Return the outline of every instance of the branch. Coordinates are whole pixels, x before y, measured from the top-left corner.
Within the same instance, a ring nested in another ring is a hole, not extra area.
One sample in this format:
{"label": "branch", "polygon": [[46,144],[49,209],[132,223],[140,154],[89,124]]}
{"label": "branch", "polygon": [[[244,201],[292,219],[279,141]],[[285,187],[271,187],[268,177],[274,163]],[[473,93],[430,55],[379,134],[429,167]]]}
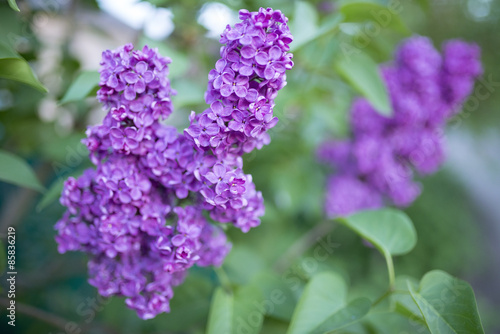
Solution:
{"label": "branch", "polygon": [[317,225],[306,233],[303,237],[300,238],[290,246],[286,252],[277,260],[274,266],[275,270],[281,272],[290,266],[293,260],[301,255],[307,251],[311,247],[320,239],[334,230],[336,226],[335,222],[331,221],[327,221]]}

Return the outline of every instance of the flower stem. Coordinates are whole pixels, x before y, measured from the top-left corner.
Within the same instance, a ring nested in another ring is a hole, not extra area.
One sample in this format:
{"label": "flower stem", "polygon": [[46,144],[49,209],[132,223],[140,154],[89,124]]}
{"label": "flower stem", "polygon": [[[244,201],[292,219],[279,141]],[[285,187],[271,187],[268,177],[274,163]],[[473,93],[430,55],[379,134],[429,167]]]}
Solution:
{"label": "flower stem", "polygon": [[221,265],[220,267],[214,267],[214,270],[218,278],[220,284],[226,292],[232,292],[231,282],[229,278]]}
{"label": "flower stem", "polygon": [[384,256],[387,264],[389,280],[389,290],[394,290],[395,284],[395,274],[393,262],[392,257],[391,255],[385,252],[384,251]]}

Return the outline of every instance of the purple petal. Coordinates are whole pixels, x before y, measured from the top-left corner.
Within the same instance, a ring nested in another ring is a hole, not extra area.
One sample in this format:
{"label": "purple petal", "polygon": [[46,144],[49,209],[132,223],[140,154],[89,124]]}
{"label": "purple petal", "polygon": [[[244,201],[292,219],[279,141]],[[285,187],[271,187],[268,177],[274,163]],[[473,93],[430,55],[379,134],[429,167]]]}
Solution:
{"label": "purple petal", "polygon": [[212,172],[208,172],[205,176],[205,177],[210,183],[214,184],[218,182],[218,177]]}
{"label": "purple petal", "polygon": [[192,137],[198,137],[201,133],[201,128],[197,125],[192,125],[187,128],[187,130],[188,134]]}
{"label": "purple petal", "polygon": [[142,61],[141,61],[137,63],[135,67],[136,71],[141,74],[145,72],[148,68],[148,64],[146,62]]}
{"label": "purple petal", "polygon": [[248,90],[245,97],[248,102],[253,102],[257,100],[258,96],[258,91],[256,89],[250,88],[252,89],[248,89]]}
{"label": "purple petal", "polygon": [[248,76],[252,75],[254,71],[253,67],[249,66],[242,66],[241,68],[240,66],[239,72],[241,75]]}
{"label": "purple petal", "polygon": [[269,60],[268,54],[264,52],[260,52],[256,54],[255,59],[256,62],[261,65],[267,65],[267,64]]}
{"label": "purple petal", "polygon": [[136,97],[136,93],[133,87],[132,86],[128,86],[125,88],[124,95],[125,99],[129,100],[130,101],[134,100]]}
{"label": "purple petal", "polygon": [[187,197],[188,195],[188,190],[185,188],[177,188],[175,192],[177,197],[180,199],[183,199]]}
{"label": "purple petal", "polygon": [[130,195],[133,200],[138,200],[140,199],[142,195],[141,191],[137,188],[135,188],[131,190]]}
{"label": "purple petal", "polygon": [[134,86],[135,91],[140,94],[141,92],[142,94],[145,90],[146,86],[143,80],[140,80],[136,82]]}
{"label": "purple petal", "polygon": [[217,134],[218,132],[219,134],[220,129],[218,125],[214,123],[211,124],[207,126],[206,125],[205,131],[207,134],[212,136]]}
{"label": "purple petal", "polygon": [[233,86],[225,84],[226,85],[222,85],[220,89],[220,92],[223,97],[229,97],[233,91]]}
{"label": "purple petal", "polygon": [[132,72],[128,72],[124,74],[123,73],[123,77],[126,82],[130,84],[133,84],[137,82],[139,78],[137,74]]}
{"label": "purple petal", "polygon": [[243,46],[240,51],[242,56],[245,58],[250,58],[254,57],[256,53],[256,49],[251,45],[245,45],[247,46]]}
{"label": "purple petal", "polygon": [[119,139],[123,138],[123,134],[121,130],[117,128],[113,128],[110,130],[110,134],[111,136],[116,138]]}
{"label": "purple petal", "polygon": [[269,57],[271,61],[275,61],[280,59],[282,55],[282,53],[281,49],[277,46],[273,46],[269,51]]}
{"label": "purple petal", "polygon": [[273,78],[276,72],[273,68],[272,66],[267,66],[264,72],[264,76],[266,80],[269,80]]}
{"label": "purple petal", "polygon": [[151,71],[146,71],[146,72],[142,74],[143,80],[144,78],[145,83],[149,83],[149,82],[153,81],[154,77],[155,77],[153,72]]}
{"label": "purple petal", "polygon": [[220,59],[216,62],[215,66],[216,70],[220,73],[222,73],[225,67],[227,62],[226,61],[225,59]]}
{"label": "purple petal", "polygon": [[220,195],[221,194],[225,191],[229,189],[229,187],[226,183],[222,182],[219,182],[216,186],[215,188],[216,194]]}
{"label": "purple petal", "polygon": [[182,245],[185,242],[186,238],[186,237],[180,234],[176,234],[171,240],[173,246],[178,247]]}
{"label": "purple petal", "polygon": [[222,177],[226,174],[226,170],[225,166],[219,163],[213,166],[213,170],[216,176],[218,177]]}
{"label": "purple petal", "polygon": [[126,204],[131,202],[131,197],[126,192],[122,191],[120,191],[119,193],[118,191],[118,196],[121,202]]}
{"label": "purple petal", "polygon": [[247,93],[247,91],[246,87],[238,85],[236,85],[234,90],[236,95],[241,98],[245,97]]}
{"label": "purple petal", "polygon": [[216,101],[212,103],[210,107],[213,112],[218,115],[222,115],[221,114],[223,111],[224,107],[220,101]]}
{"label": "purple petal", "polygon": [[118,86],[118,80],[115,75],[111,75],[108,79],[106,83],[107,86],[114,88]]}

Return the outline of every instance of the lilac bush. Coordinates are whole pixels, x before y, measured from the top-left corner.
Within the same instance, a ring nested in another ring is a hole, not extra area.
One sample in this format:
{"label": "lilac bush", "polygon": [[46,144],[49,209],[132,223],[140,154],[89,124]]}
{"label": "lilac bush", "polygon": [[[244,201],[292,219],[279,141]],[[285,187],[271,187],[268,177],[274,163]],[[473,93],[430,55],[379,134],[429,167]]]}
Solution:
{"label": "lilac bush", "polygon": [[434,173],[444,161],[443,134],[446,121],[459,111],[462,104],[473,89],[474,81],[482,72],[479,47],[459,40],[452,40],[444,43],[442,55],[436,50],[428,38],[417,36],[405,40],[396,51],[394,63],[381,66],[380,71],[387,87],[394,113],[392,117],[384,117],[364,98],[357,98],[351,106],[350,119],[352,134],[349,139],[342,141],[329,141],[322,144],[318,150],[319,159],[335,168],[335,172],[328,181],[325,208],[326,214],[330,217],[347,215],[363,209],[381,208],[386,202],[402,208],[411,204],[421,192],[420,186],[413,178],[414,171],[422,175]]}
{"label": "lilac bush", "polygon": [[259,225],[264,209],[262,194],[256,190],[251,176],[243,172],[242,155],[269,143],[270,139],[267,130],[275,126],[278,120],[273,114],[274,100],[278,91],[286,85],[286,70],[293,68],[292,54],[288,53],[292,38],[287,25],[287,18],[279,11],[261,8],[258,12],[239,11],[241,22],[232,27],[228,26],[221,36],[221,58],[210,72],[205,99],[209,107],[200,114],[191,113],[189,127],[180,134],[176,128],[160,123],[173,112],[171,96],[175,94],[167,77],[170,59],[159,55],[157,51],[146,46],[141,50],[134,50],[131,44],[103,53],[100,74],[100,88],[97,95],[107,113],[102,124],[89,127],[84,141],[90,152],[90,159],[97,168],[87,170],[78,179],[70,178],[65,182],[61,203],[68,209],[56,226],[59,252],[82,251],[89,254],[89,282],[104,296],[125,296],[127,305],[143,319],[151,318],[162,312],[169,312],[169,301],[173,296],[173,287],[181,284],[191,266],[220,266],[231,247],[220,224],[232,224],[244,232]]}

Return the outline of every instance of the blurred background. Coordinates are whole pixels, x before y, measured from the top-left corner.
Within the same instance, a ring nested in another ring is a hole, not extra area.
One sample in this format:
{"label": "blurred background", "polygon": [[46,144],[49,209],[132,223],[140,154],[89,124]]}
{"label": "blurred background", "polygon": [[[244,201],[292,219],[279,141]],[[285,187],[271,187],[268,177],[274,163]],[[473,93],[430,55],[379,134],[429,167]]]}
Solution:
{"label": "blurred background", "polygon": [[[31,66],[48,93],[19,82],[0,78],[0,148],[19,156],[32,167],[46,191],[41,192],[0,182],[0,233],[5,246],[7,226],[16,228],[17,303],[16,332],[24,333],[204,333],[212,293],[219,281],[211,268],[193,268],[185,283],[177,288],[171,304],[172,312],[144,322],[125,306],[122,298],[101,299],[87,281],[86,255],[79,253],[58,254],[53,226],[65,210],[57,201],[63,180],[90,166],[86,150],[80,143],[87,125],[100,122],[104,115],[94,97],[101,52],[131,42],[137,47],[147,44],[158,48],[161,54],[172,58],[170,79],[178,94],[173,100],[176,110],[166,122],[185,128],[190,110],[201,112],[206,108],[203,99],[208,73],[219,57],[218,37],[226,25],[236,23],[238,9],[257,10],[261,6],[282,10],[290,19],[290,26],[296,38],[293,48],[295,67],[288,75],[288,86],[280,92],[275,110],[280,122],[271,132],[272,144],[245,157],[245,172],[250,173],[265,199],[266,211],[261,226],[245,234],[231,228],[229,234],[234,246],[223,267],[232,282],[244,284],[259,275],[283,275],[292,271],[301,283],[315,272],[327,267],[340,272],[349,280],[352,294],[379,295],[387,283],[385,261],[351,232],[324,220],[322,209],[325,182],[329,170],[316,161],[315,148],[324,139],[349,135],[347,115],[352,98],[359,93],[336,72],[335,61],[360,50],[378,63],[389,61],[398,42],[413,34],[429,36],[438,48],[445,39],[458,38],[476,42],[481,48],[484,76],[476,85],[483,87],[480,94],[474,93],[446,130],[447,163],[437,174],[422,179],[423,193],[415,203],[405,210],[415,223],[419,239],[416,248],[409,254],[395,259],[396,273],[419,278],[430,269],[441,269],[470,282],[475,292],[486,333],[500,333],[500,159],[500,68],[497,63],[500,58],[500,0],[449,0],[381,1],[342,7],[347,1],[318,1],[298,2],[282,0],[227,0],[218,2],[153,0],[19,0],[20,13],[13,11],[5,1],[0,2],[0,42],[17,51]],[[328,259],[314,266],[306,265],[317,240],[335,243],[335,251]],[[266,318],[262,333],[285,333],[287,324],[283,319]],[[400,7],[399,16],[391,13],[386,21],[378,21],[379,10],[391,5]],[[2,305],[0,333],[11,333]],[[4,297],[7,286],[5,271],[0,279]]]}

